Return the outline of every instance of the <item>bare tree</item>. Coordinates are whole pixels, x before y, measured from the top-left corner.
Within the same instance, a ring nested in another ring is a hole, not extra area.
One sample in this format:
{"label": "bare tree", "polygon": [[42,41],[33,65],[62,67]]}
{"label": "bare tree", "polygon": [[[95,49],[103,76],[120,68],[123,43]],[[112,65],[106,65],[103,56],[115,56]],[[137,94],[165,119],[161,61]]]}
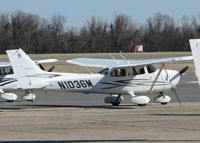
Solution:
{"label": "bare tree", "polygon": [[65,17],[64,17],[60,15],[56,14],[52,16],[51,19],[51,23],[49,28],[50,28],[52,38],[53,42],[52,40],[53,47],[52,48],[52,52],[62,52],[64,49],[64,35],[65,31],[64,29],[66,20]]}
{"label": "bare tree", "polygon": [[137,36],[140,32],[140,29],[138,29],[137,25],[134,23],[130,17],[122,14],[118,15],[116,15],[113,22],[110,25],[110,35],[112,43],[112,50],[118,51],[130,51],[130,45],[131,41],[134,41],[134,43],[138,42],[140,40],[135,40]]}
{"label": "bare tree", "polygon": [[11,38],[10,24],[9,15],[10,14],[6,13],[4,14],[0,14],[0,52],[1,54],[6,52],[4,51],[8,49],[9,49]]}
{"label": "bare tree", "polygon": [[145,29],[144,39],[145,47],[147,47],[146,51],[165,51],[172,50],[173,46],[172,43],[174,43],[170,40],[174,40],[173,39],[176,34],[176,25],[172,17],[170,17],[167,15],[163,15],[159,13],[158,13],[154,15],[154,16],[147,19],[147,23]]}
{"label": "bare tree", "polygon": [[130,51],[131,44],[135,45],[138,44],[143,44],[145,48],[145,51],[185,51],[190,50],[188,43],[189,38],[198,38],[200,35],[200,14],[191,17],[187,16],[183,16],[179,23],[176,23],[173,18],[168,15],[158,13],[151,17],[147,18],[145,25],[139,25],[128,16],[123,14],[115,15],[111,23],[106,20],[99,17],[91,17],[84,26],[79,29],[66,27],[66,18],[58,14],[53,15],[50,19],[41,18],[40,16],[18,10],[11,13],[0,13],[0,53],[4,53],[6,49],[23,48],[26,52],[33,53],[44,53],[79,52],[109,52]]}

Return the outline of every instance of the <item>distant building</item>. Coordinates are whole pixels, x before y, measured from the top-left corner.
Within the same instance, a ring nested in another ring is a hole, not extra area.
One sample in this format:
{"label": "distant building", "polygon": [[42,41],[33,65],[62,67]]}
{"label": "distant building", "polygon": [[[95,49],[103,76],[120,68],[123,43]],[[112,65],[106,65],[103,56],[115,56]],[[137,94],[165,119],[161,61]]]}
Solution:
{"label": "distant building", "polygon": [[143,45],[136,45],[132,47],[133,51],[136,52],[143,52]]}

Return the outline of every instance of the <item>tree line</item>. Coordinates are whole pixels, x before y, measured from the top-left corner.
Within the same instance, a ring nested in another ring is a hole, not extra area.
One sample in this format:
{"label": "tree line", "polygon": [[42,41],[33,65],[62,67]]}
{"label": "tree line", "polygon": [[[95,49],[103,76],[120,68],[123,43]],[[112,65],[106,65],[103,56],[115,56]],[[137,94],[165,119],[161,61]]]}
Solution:
{"label": "tree line", "polygon": [[131,46],[143,44],[145,52],[164,51],[190,51],[188,40],[191,38],[200,38],[200,14],[195,16],[183,16],[179,21],[175,21],[171,16],[165,14],[157,13],[151,17],[147,18],[144,24],[139,24],[129,16],[122,14],[118,14],[114,16],[111,22],[99,17],[91,17],[84,26],[78,29],[73,27],[67,27],[67,21],[64,16],[57,14],[53,15],[49,20],[36,15],[18,10],[10,13],[0,13],[0,53],[4,54],[7,49],[21,48],[28,53],[77,53],[100,52],[128,52],[132,51]]}

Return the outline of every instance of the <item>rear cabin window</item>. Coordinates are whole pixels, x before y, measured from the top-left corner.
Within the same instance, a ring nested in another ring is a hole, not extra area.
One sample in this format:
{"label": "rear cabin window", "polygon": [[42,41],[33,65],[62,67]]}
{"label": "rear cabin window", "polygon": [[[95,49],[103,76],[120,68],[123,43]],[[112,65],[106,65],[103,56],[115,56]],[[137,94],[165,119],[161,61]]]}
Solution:
{"label": "rear cabin window", "polygon": [[112,71],[110,75],[114,77],[119,77],[126,76],[126,71],[123,67],[122,69],[116,69]]}
{"label": "rear cabin window", "polygon": [[127,70],[129,76],[133,76],[141,74],[145,74],[145,71],[143,66],[138,66],[136,67],[129,67]]}

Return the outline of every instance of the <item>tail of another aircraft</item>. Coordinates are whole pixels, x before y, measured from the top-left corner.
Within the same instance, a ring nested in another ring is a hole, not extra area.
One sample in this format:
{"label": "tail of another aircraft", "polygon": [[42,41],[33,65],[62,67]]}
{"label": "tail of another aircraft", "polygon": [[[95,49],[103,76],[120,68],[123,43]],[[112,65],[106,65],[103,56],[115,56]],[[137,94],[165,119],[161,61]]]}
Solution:
{"label": "tail of another aircraft", "polygon": [[194,63],[196,71],[195,72],[199,82],[199,86],[200,84],[200,39],[191,39],[189,40],[192,53],[192,54],[194,58]]}
{"label": "tail of another aircraft", "polygon": [[31,60],[29,56],[26,55],[22,49],[16,49],[14,50],[8,50],[6,51],[12,66],[13,67],[14,73],[18,81],[18,88],[27,89],[32,88],[39,88],[43,86],[44,86],[44,82],[42,81],[40,76],[48,72],[46,72],[42,70]]}

